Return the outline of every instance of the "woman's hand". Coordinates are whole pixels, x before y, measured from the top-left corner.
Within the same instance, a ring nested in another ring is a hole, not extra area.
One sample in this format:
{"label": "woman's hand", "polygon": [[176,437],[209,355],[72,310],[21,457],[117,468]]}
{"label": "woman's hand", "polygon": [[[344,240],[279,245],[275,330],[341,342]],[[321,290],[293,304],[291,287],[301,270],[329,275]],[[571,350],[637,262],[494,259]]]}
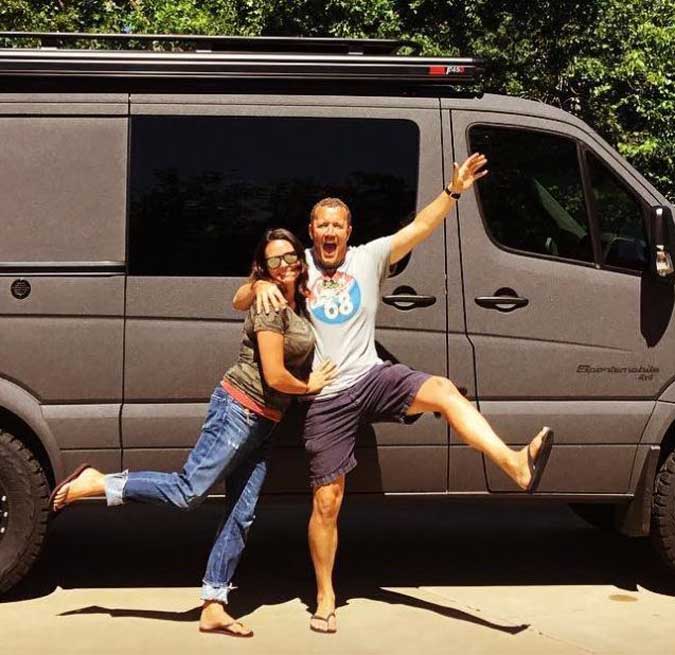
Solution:
{"label": "woman's hand", "polygon": [[326,360],[322,361],[319,367],[310,374],[307,384],[307,394],[316,394],[337,376],[337,366],[329,359]]}
{"label": "woman's hand", "polygon": [[470,156],[460,165],[455,162],[453,165],[453,177],[450,186],[450,191],[454,193],[461,193],[467,190],[479,179],[487,174],[487,170],[480,170],[487,162],[486,157],[479,153],[475,153]]}

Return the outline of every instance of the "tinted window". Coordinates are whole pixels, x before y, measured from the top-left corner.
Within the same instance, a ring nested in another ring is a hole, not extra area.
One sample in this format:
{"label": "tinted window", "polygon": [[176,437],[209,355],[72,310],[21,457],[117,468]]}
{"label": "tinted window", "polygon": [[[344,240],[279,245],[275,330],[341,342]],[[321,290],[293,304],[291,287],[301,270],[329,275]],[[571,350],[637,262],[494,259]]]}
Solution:
{"label": "tinted window", "polygon": [[139,116],[132,119],[131,146],[129,266],[131,274],[179,276],[247,276],[254,247],[267,227],[288,227],[308,244],[307,225],[312,204],[327,196],[341,197],[351,207],[354,227],[352,243],[360,243],[396,230],[415,211],[418,171],[419,135],[417,126],[411,121],[350,119]]}
{"label": "tinted window", "polygon": [[627,189],[625,184],[616,177],[605,164],[595,156],[589,153],[587,157],[595,204],[601,236],[603,260],[606,265],[643,271],[647,268],[649,254],[641,207],[634,195]]}
{"label": "tinted window", "polygon": [[509,248],[548,256],[592,262],[593,256],[576,145],[572,140],[542,132],[509,128],[477,126],[470,129],[471,151],[480,151],[487,156],[489,173],[477,186],[485,222],[490,233],[497,242]]}

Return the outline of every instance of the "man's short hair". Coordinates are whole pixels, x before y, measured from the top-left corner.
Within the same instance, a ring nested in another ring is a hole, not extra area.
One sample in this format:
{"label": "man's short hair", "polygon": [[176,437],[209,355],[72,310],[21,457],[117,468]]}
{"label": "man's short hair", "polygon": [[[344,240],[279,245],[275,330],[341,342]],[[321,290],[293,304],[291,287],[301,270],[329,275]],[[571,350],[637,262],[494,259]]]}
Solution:
{"label": "man's short hair", "polygon": [[328,197],[322,199],[315,204],[311,211],[310,218],[311,222],[315,220],[317,212],[320,208],[342,208],[346,212],[348,223],[351,224],[351,212],[347,204],[339,198]]}

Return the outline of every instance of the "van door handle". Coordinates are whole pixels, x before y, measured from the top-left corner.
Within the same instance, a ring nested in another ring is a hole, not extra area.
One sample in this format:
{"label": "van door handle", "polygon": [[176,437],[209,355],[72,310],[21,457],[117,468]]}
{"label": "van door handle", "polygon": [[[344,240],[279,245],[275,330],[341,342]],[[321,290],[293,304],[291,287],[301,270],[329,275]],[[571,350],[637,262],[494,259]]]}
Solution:
{"label": "van door handle", "polygon": [[409,310],[418,307],[427,307],[436,303],[436,296],[422,295],[416,294],[414,289],[407,287],[399,287],[395,289],[392,295],[387,295],[382,297],[382,301],[386,304],[401,310]]}
{"label": "van door handle", "polygon": [[482,307],[496,309],[500,311],[508,312],[518,308],[527,306],[529,303],[529,299],[518,296],[514,290],[505,288],[496,291],[494,296],[483,296],[475,298],[475,303]]}

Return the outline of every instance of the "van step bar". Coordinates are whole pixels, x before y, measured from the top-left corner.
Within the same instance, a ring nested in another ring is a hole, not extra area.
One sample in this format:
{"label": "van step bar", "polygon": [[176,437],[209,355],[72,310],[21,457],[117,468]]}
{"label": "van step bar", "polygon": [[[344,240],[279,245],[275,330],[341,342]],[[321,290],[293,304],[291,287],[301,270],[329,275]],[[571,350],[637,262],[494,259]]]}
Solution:
{"label": "van step bar", "polygon": [[[344,82],[403,83],[426,87],[444,87],[475,82],[483,69],[483,62],[477,58],[431,57],[391,54],[411,45],[409,41],[255,37],[250,38],[173,35],[111,35],[63,33],[0,32],[0,40],[37,39],[44,47],[20,47],[0,48],[0,77],[48,78],[61,77],[79,78],[260,80],[337,81]],[[122,40],[128,44],[137,41],[144,43],[194,41],[199,47],[192,51],[156,51],[145,49],[102,49],[45,47],[45,43],[73,42],[81,39],[98,40]]]}

